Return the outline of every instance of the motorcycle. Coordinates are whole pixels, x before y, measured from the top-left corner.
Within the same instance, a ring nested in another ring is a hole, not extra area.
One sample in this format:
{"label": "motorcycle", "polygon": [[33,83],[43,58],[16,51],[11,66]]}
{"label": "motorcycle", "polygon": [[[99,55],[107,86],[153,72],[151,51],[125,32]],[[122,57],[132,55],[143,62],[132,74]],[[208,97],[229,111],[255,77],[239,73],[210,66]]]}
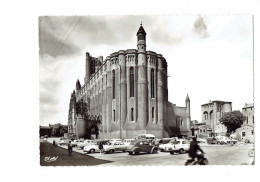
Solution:
{"label": "motorcycle", "polygon": [[209,164],[208,159],[204,157],[204,154],[199,154],[201,155],[198,155],[197,159],[193,160],[194,159],[190,159],[185,162],[185,166],[190,165],[208,165]]}

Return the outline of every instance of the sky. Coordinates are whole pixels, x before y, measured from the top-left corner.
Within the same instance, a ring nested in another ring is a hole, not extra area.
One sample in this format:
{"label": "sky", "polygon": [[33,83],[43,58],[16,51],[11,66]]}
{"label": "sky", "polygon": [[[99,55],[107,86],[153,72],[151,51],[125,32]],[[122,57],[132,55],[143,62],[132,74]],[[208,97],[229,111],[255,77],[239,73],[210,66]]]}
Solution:
{"label": "sky", "polygon": [[252,17],[249,15],[193,15],[159,16],[146,15],[148,16],[40,16],[38,20],[39,24],[39,67],[40,125],[45,125],[57,123],[67,124],[68,120],[69,101],[71,93],[75,87],[77,78],[83,85],[85,69],[85,52],[89,52],[92,56],[97,57],[102,55],[104,58],[112,53],[120,50],[133,49],[137,48],[136,33],[138,30],[141,22],[147,34],[146,39],[147,49],[163,55],[166,59],[168,64],[168,79],[169,101],[179,106],[185,106],[186,95],[189,94],[191,105],[191,119],[201,121],[201,105],[210,101],[216,100],[231,101],[233,110],[241,110],[245,103],[253,103],[253,50]]}

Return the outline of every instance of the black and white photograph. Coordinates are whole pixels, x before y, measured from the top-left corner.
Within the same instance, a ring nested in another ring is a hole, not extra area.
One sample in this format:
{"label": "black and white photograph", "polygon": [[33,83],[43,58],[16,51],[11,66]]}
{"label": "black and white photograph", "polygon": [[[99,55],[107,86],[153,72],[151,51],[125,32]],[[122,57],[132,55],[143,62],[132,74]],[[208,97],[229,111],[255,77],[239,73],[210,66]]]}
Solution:
{"label": "black and white photograph", "polygon": [[253,90],[253,28],[254,20],[252,15],[199,15],[157,16],[153,15],[95,16],[39,16],[39,80],[40,102],[40,166],[144,166],[155,165],[159,166],[186,165],[254,165],[254,113]]}
{"label": "black and white photograph", "polygon": [[24,0],[1,1],[1,78],[1,151],[2,181],[72,182],[77,181],[127,182],[140,181],[144,182],[183,181],[238,182],[257,181],[259,164],[258,155],[259,126],[258,122],[259,100],[259,34],[260,2],[256,0],[186,0],[182,1],[170,0],[151,1],[89,0]]}

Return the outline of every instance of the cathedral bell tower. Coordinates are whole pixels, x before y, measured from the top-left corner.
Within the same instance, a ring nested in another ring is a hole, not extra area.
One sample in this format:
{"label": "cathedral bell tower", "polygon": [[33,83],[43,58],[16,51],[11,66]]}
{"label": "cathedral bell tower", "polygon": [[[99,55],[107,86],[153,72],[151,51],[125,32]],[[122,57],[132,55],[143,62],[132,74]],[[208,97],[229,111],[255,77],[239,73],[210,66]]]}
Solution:
{"label": "cathedral bell tower", "polygon": [[138,79],[137,83],[138,85],[138,95],[137,93],[138,101],[138,116],[137,121],[141,131],[145,130],[148,120],[148,92],[147,73],[147,69],[146,50],[146,33],[141,23],[140,27],[136,35],[137,35],[137,39],[138,57]]}
{"label": "cathedral bell tower", "polygon": [[137,33],[137,41],[138,53],[146,53],[146,33],[143,27],[142,26],[142,22],[140,26],[140,27]]}
{"label": "cathedral bell tower", "polygon": [[188,132],[188,136],[191,136],[191,120],[190,105],[190,99],[188,95],[188,93],[185,101],[186,105],[186,110],[187,122],[186,120],[187,123],[186,124]]}

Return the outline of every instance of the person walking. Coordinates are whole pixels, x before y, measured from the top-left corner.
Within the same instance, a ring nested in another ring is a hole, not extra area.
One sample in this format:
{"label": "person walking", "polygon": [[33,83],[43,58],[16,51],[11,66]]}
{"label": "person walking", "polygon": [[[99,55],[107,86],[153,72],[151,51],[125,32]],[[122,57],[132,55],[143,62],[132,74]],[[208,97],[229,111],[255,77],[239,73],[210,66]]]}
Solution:
{"label": "person walking", "polygon": [[68,146],[68,152],[71,157],[72,150],[72,146],[71,141],[69,141]]}

